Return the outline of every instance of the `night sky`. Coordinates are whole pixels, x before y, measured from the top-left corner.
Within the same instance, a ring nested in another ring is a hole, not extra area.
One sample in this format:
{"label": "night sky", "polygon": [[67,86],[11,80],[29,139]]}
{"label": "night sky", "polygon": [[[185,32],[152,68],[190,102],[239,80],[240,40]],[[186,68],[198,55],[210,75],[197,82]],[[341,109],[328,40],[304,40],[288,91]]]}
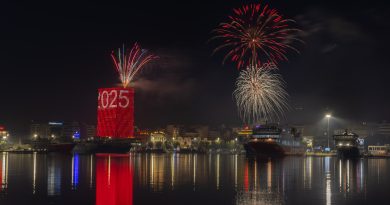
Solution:
{"label": "night sky", "polygon": [[[207,42],[212,35],[210,31],[227,18],[235,7],[240,7],[243,3],[256,1],[126,1],[120,2],[108,1],[104,3],[72,1],[17,1],[5,0],[0,5],[0,123],[9,127],[12,133],[27,134],[30,121],[72,120],[96,124],[97,88],[116,86],[119,82],[110,57],[111,51],[125,43],[129,48],[135,41],[160,56],[160,60],[148,66],[136,81],[136,124],[142,128],[151,127],[163,127],[170,123],[187,124],[240,125],[232,95],[235,80],[239,73],[232,63],[222,64],[222,53],[211,56],[215,44]],[[292,109],[286,116],[288,122],[311,123],[321,120],[327,108],[338,118],[379,122],[390,118],[389,65],[390,10],[385,1],[302,1],[264,0],[287,17],[297,20],[299,27],[304,31],[303,38],[305,44],[299,47],[301,54],[290,54],[288,62],[280,64],[280,71],[286,81]],[[303,107],[305,111],[295,112],[294,107]]]}

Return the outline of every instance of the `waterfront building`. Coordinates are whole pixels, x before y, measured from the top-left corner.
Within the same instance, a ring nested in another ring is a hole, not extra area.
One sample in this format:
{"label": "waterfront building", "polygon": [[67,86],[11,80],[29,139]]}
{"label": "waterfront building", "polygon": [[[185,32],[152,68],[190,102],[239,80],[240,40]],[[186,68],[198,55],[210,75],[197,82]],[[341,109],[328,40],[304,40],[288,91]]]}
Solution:
{"label": "waterfront building", "polygon": [[371,156],[388,156],[390,153],[390,144],[385,144],[387,145],[369,145],[368,148],[368,155]]}
{"label": "waterfront building", "polygon": [[384,122],[380,123],[377,129],[377,132],[375,132],[379,135],[387,137],[390,137],[390,123],[386,121],[382,121]]}
{"label": "waterfront building", "polygon": [[177,140],[174,141],[177,142],[180,148],[183,149],[187,149],[191,148],[192,144],[192,138],[190,137],[178,137]]}
{"label": "waterfront building", "polygon": [[151,140],[150,141],[154,143],[159,142],[165,142],[166,140],[166,136],[164,132],[162,131],[154,131],[156,132],[152,132],[150,135]]}
{"label": "waterfront building", "polygon": [[80,135],[81,127],[79,122],[73,121],[69,121],[71,122],[67,122],[63,123],[63,132],[62,136],[64,140],[79,139],[80,139]]}
{"label": "waterfront building", "polygon": [[6,141],[9,137],[9,133],[6,129],[5,126],[0,125],[0,141]]}
{"label": "waterfront building", "polygon": [[162,149],[164,145],[167,140],[165,133],[162,131],[155,131],[150,134],[150,141],[152,144],[151,148],[156,149]]}
{"label": "waterfront building", "polygon": [[92,125],[84,123],[80,123],[75,121],[67,122],[56,121],[44,122],[35,122],[33,121],[30,126],[30,137],[34,139],[40,138],[53,139],[61,139],[67,141],[75,139],[93,139],[96,135],[96,130],[95,125]]}
{"label": "waterfront building", "polygon": [[96,129],[95,125],[85,124],[87,123],[82,123],[82,125],[80,131],[80,138],[83,139],[93,139],[96,135]]}
{"label": "waterfront building", "polygon": [[30,126],[30,134],[31,138],[35,138],[33,139],[40,138],[47,138],[51,135],[50,131],[50,127],[48,123],[41,123],[33,122]]}
{"label": "waterfront building", "polygon": [[7,139],[9,137],[9,133],[5,128],[5,126],[0,125],[0,139]]}

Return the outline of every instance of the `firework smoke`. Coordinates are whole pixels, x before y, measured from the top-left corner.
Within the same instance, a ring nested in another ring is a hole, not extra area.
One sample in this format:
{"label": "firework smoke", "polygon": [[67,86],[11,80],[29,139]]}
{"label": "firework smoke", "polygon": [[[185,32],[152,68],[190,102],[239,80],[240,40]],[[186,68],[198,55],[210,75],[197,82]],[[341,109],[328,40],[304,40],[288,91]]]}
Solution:
{"label": "firework smoke", "polygon": [[236,100],[236,101],[240,116],[245,123],[255,123],[278,120],[283,115],[284,111],[288,108],[287,101],[288,94],[285,90],[284,82],[281,75],[273,73],[272,69],[276,69],[275,64],[265,64],[260,68],[254,66],[250,66],[246,69],[241,71],[236,83],[237,87],[233,94]]}

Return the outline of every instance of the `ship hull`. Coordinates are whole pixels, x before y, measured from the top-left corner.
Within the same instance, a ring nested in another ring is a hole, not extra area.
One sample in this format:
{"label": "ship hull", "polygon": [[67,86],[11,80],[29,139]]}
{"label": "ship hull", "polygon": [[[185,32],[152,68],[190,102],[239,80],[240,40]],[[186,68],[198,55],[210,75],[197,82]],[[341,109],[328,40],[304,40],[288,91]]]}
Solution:
{"label": "ship hull", "polygon": [[246,149],[247,154],[266,156],[275,156],[296,155],[303,155],[304,153],[304,148],[301,146],[293,146],[283,145],[279,143],[274,142],[254,141],[250,141],[244,145],[245,151]]}
{"label": "ship hull", "polygon": [[356,147],[350,147],[346,148],[338,148],[337,151],[339,157],[344,158],[353,158],[360,157],[361,155],[359,149]]}
{"label": "ship hull", "polygon": [[95,153],[129,153],[131,148],[131,145],[132,141],[130,140],[121,140],[117,139],[119,140],[101,141],[97,142]]}
{"label": "ship hull", "polygon": [[76,143],[60,143],[42,142],[34,142],[32,145],[33,151],[38,152],[61,152],[65,153],[72,152],[72,151],[76,145]]}

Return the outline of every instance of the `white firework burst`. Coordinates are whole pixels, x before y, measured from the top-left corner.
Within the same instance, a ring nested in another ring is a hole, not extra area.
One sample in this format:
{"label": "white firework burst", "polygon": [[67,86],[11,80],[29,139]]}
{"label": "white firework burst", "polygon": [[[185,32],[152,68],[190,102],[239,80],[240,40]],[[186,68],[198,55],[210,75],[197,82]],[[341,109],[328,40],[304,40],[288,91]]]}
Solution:
{"label": "white firework burst", "polygon": [[237,87],[233,94],[235,97],[240,116],[245,123],[258,123],[266,121],[270,121],[279,120],[280,118],[288,108],[287,99],[288,95],[285,89],[285,85],[281,75],[274,73],[274,70],[278,70],[274,64],[264,64],[262,67],[250,66],[246,69],[242,70],[236,82]]}

